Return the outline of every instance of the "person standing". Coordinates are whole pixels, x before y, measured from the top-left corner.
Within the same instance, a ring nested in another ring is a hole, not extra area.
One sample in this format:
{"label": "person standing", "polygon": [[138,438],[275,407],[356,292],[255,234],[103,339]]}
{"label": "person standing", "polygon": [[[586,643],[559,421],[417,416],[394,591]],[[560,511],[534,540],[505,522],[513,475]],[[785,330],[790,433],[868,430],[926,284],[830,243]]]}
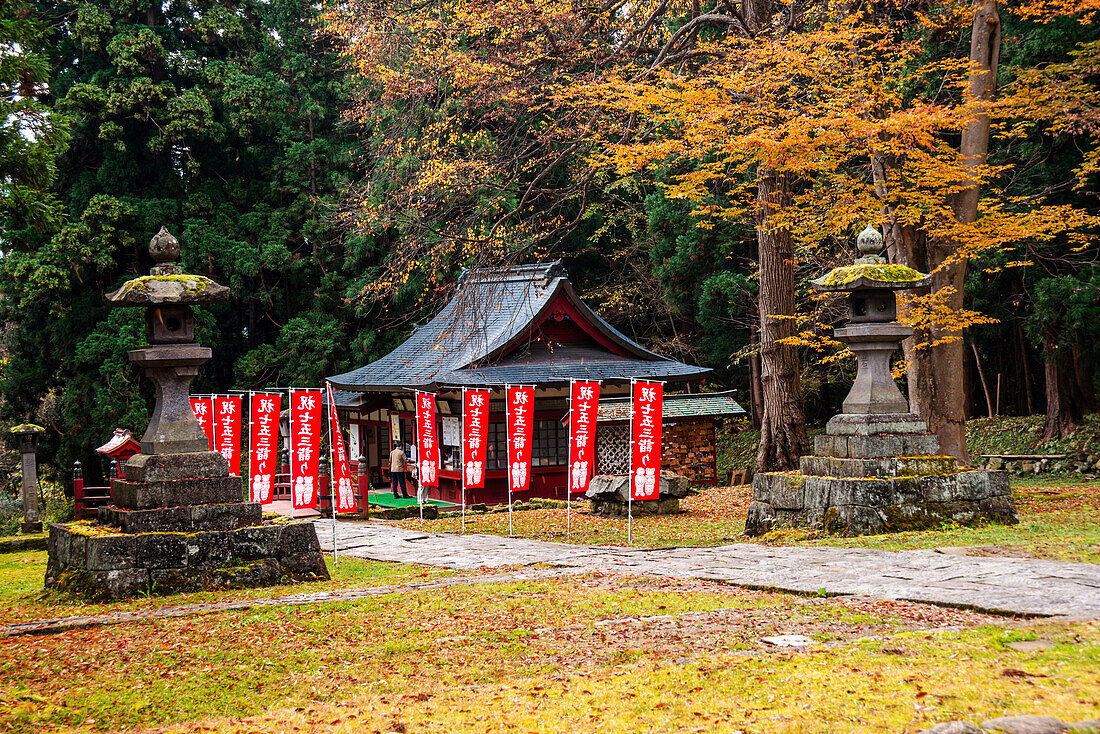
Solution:
{"label": "person standing", "polygon": [[[394,441],[393,445],[393,449],[390,454],[391,490],[395,499],[399,497],[410,498],[407,493],[405,475],[407,459],[399,441]],[[400,495],[397,491],[400,486]]]}

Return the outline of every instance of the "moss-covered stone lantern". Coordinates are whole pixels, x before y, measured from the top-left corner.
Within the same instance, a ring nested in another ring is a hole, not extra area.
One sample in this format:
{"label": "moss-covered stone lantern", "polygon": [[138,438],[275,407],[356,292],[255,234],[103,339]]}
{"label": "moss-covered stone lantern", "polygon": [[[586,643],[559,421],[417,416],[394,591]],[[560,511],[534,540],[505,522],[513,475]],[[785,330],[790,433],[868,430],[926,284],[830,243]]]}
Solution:
{"label": "moss-covered stone lantern", "polygon": [[194,341],[194,306],[227,301],[230,290],[203,276],[185,274],[174,261],[180,254],[179,242],[164,227],[151,239],[148,250],[156,263],[148,275],[131,279],[106,298],[115,307],[144,307],[148,345],[128,352],[130,362],[142,368],[155,385],[156,399],[149,425],[140,442],[141,452],[127,459],[123,473],[112,481],[110,505],[97,509],[97,521],[90,526],[82,522],[50,526],[46,585],[102,597],[117,598],[152,592],[165,593],[221,587],[264,586],[292,580],[327,579],[328,573],[312,523],[274,523],[263,519],[260,503],[245,501],[242,478],[230,475],[228,462],[220,453],[209,451],[207,439],[189,404],[189,385],[212,352]]}
{"label": "moss-covered stone lantern", "polygon": [[897,311],[896,291],[921,287],[930,284],[931,277],[905,266],[888,264],[880,255],[883,248],[883,237],[869,225],[858,237],[857,246],[861,255],[852,265],[836,268],[811,284],[819,291],[848,293],[849,320],[846,326],[836,329],[834,335],[855,353],[857,360],[857,373],[853,386],[843,404],[844,414],[908,413],[910,407],[891,376],[890,359],[902,341],[914,333],[911,327],[895,322]]}
{"label": "moss-covered stone lantern", "polygon": [[911,409],[892,377],[889,361],[903,339],[913,334],[913,328],[897,322],[896,292],[928,285],[931,277],[910,268],[888,264],[880,255],[884,239],[870,226],[857,237],[860,256],[852,265],[837,268],[812,283],[821,291],[847,293],[849,321],[833,333],[857,355],[857,376],[840,412],[828,422],[825,433],[814,438],[814,455],[800,457],[799,472],[759,473],[753,479],[753,500],[748,510],[746,533],[759,536],[779,527],[803,526],[848,536],[933,528],[952,522],[967,525],[985,522],[1016,523],[1016,513],[1005,472],[972,471],[958,466],[954,457],[940,455],[940,440]]}
{"label": "moss-covered stone lantern", "polygon": [[37,475],[36,452],[40,437],[45,431],[43,427],[30,423],[13,426],[9,432],[15,441],[21,456],[22,480],[22,490],[24,510],[24,519],[20,530],[25,534],[42,532],[40,516]]}

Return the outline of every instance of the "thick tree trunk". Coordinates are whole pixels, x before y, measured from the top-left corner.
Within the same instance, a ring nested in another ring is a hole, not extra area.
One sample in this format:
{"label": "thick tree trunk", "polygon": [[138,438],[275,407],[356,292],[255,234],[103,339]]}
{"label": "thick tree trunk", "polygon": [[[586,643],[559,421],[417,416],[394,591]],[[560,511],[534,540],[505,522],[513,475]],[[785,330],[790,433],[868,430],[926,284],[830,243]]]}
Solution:
{"label": "thick tree trunk", "polygon": [[1096,412],[1096,404],[1094,378],[1094,366],[1090,344],[1079,344],[1072,347],[1072,358],[1075,380],[1075,396],[1079,415],[1083,416]]}
{"label": "thick tree trunk", "polygon": [[790,205],[790,179],[784,174],[762,167],[758,173],[757,222],[760,281],[759,291],[761,384],[763,408],[761,426],[761,435],[756,464],[756,472],[797,469],[800,456],[809,453],[805,415],[800,392],[800,366],[796,348],[780,341],[794,336],[796,332],[793,245],[789,230],[775,226],[773,215]]}
{"label": "thick tree trunk", "polygon": [[1076,381],[1072,365],[1072,358],[1067,358],[1065,351],[1057,348],[1057,334],[1050,332],[1043,335],[1043,349],[1046,404],[1046,418],[1042,440],[1044,442],[1069,437],[1075,430],[1080,414],[1075,407],[1070,383]]}

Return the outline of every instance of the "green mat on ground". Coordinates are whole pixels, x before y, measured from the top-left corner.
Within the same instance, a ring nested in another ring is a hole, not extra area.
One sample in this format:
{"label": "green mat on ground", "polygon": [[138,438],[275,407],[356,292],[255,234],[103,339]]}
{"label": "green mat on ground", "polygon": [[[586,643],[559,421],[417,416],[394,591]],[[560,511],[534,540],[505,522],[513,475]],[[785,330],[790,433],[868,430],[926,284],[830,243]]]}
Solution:
{"label": "green mat on ground", "polygon": [[[416,497],[408,498],[395,498],[392,493],[378,493],[368,495],[368,500],[371,505],[381,506],[393,508],[403,508],[417,505]],[[444,507],[451,506],[454,504],[433,499],[426,499],[423,504]]]}

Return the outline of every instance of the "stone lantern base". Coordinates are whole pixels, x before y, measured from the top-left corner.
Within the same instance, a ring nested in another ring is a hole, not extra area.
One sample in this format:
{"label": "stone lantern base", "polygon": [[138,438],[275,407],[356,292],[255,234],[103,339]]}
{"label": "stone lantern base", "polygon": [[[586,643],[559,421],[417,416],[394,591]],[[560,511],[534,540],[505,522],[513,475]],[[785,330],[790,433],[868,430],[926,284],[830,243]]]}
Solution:
{"label": "stone lantern base", "polygon": [[954,457],[939,455],[939,440],[915,414],[840,414],[828,422],[826,434],[815,437],[815,455],[800,458],[800,472],[761,473],[753,478],[753,497],[746,523],[746,533],[757,536],[777,528],[804,527],[850,536],[939,528],[948,523],[971,525],[987,522],[1014,524],[1018,522],[1006,471],[960,471]]}
{"label": "stone lantern base", "polygon": [[243,502],[243,479],[229,475],[226,459],[213,451],[174,454],[136,455],[126,463],[125,480],[114,480],[111,506],[99,508],[97,520],[50,525],[46,586],[99,598],[116,599],[148,593],[164,594],[215,589],[267,586],[292,581],[321,580],[329,577],[312,522],[264,521],[259,503]]}

